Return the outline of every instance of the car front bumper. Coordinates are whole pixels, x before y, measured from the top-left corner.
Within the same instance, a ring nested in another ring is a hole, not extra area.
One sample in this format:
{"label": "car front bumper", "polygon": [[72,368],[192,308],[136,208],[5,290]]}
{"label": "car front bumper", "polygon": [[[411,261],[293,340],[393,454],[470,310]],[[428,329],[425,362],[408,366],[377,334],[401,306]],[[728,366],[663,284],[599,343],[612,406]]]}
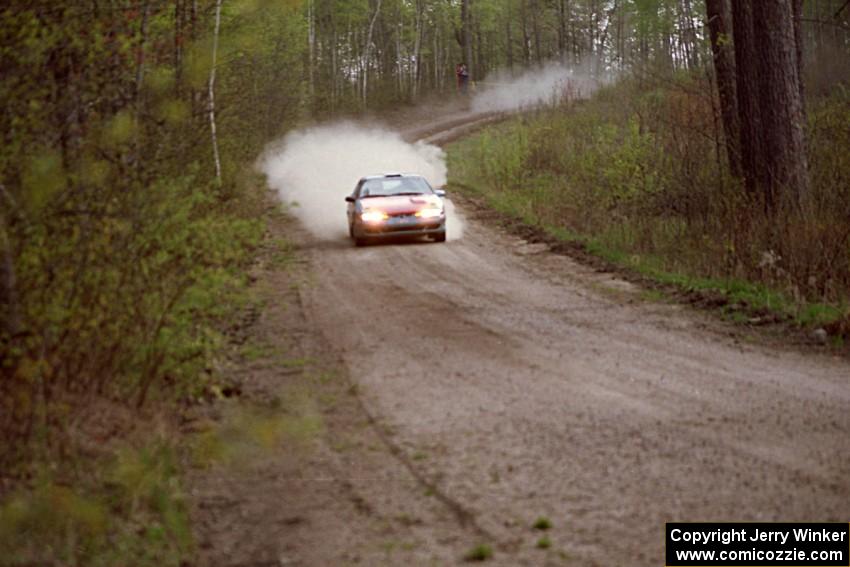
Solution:
{"label": "car front bumper", "polygon": [[446,229],[445,217],[425,220],[417,218],[392,217],[381,223],[365,223],[361,221],[355,221],[353,228],[353,237],[358,238],[371,238],[413,236],[423,236],[444,233]]}

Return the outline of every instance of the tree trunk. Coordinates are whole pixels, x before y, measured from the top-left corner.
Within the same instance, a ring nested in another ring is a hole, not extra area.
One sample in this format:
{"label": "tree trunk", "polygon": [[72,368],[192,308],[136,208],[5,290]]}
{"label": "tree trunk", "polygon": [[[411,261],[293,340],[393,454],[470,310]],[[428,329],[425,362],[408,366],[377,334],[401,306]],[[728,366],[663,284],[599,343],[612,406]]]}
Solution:
{"label": "tree trunk", "polygon": [[213,39],[211,67],[209,81],[209,108],[208,106],[212,142],[215,170],[215,175],[218,182],[221,183],[221,167],[217,135],[216,130],[214,89],[216,76],[217,54],[221,16],[221,10],[222,0],[216,0],[215,25]]}
{"label": "tree trunk", "polygon": [[[0,338],[8,338],[18,333],[20,314],[15,271],[12,253],[12,242],[8,236],[5,212],[0,214]],[[4,186],[0,183],[0,200],[3,204],[3,211],[12,212],[15,208],[11,195],[7,192]]]}
{"label": "tree trunk", "polygon": [[605,46],[609,33],[610,24],[614,14],[618,8],[618,0],[614,0],[613,7],[607,12],[605,26],[598,42],[598,55],[596,61],[595,73],[597,77],[601,77],[604,70],[605,62]]}
{"label": "tree trunk", "polygon": [[763,189],[769,211],[784,205],[801,205],[807,195],[809,186],[804,131],[804,115],[799,73],[798,46],[795,38],[794,5],[795,0],[777,0],[769,2],[753,2],[753,15],[755,43],[759,48],[757,62],[758,76],[758,98],[760,110],[764,152],[762,165],[766,174],[766,184]]}
{"label": "tree trunk", "polygon": [[747,0],[732,0],[732,7],[736,77],[736,86],[739,121],[741,166],[744,174],[746,189],[754,195],[758,188],[764,185],[763,181],[762,154],[761,132],[762,128],[758,92],[758,74],[757,61],[758,53],[755,37],[752,7]]}
{"label": "tree trunk", "polygon": [[522,0],[521,7],[521,17],[523,40],[523,49],[524,63],[527,67],[531,61],[531,55],[530,46],[531,42],[528,30],[528,17],[527,19],[528,11],[527,0]]}
{"label": "tree trunk", "polygon": [[365,44],[364,49],[363,61],[361,70],[362,76],[362,93],[361,93],[363,104],[365,105],[367,101],[368,85],[368,72],[370,64],[372,42],[374,26],[380,12],[381,6],[381,0],[377,0],[375,11],[370,21]]}
{"label": "tree trunk", "polygon": [[441,66],[440,61],[440,55],[439,26],[435,30],[433,38],[434,72],[434,83],[435,87],[438,91],[441,90],[441,83],[440,79],[441,75],[440,70]]}
{"label": "tree trunk", "polygon": [[[478,79],[483,78],[486,72],[485,45],[483,41],[481,32],[480,21],[476,20],[474,23],[475,30],[476,48],[474,51],[476,58],[475,69]],[[470,71],[470,81],[472,81],[472,74]]]}
{"label": "tree trunk", "polygon": [[415,26],[415,38],[413,54],[414,59],[413,63],[412,82],[411,90],[414,99],[418,96],[421,80],[421,48],[423,29],[422,23],[423,15],[423,6],[421,1],[416,1]]}
{"label": "tree trunk", "polygon": [[797,72],[800,95],[800,100],[803,111],[803,115],[805,118],[805,103],[804,80],[804,76],[803,72],[804,68],[804,43],[802,27],[803,9],[803,0],[792,0],[793,10],[793,18],[795,46],[795,50],[797,61]]}
{"label": "tree trunk", "polygon": [[558,0],[558,38],[558,50],[559,60],[562,64],[566,62],[567,30],[567,0]]}
{"label": "tree trunk", "polygon": [[531,5],[532,27],[534,42],[534,54],[537,65],[542,67],[543,59],[541,48],[541,33],[538,14],[540,10],[537,0],[532,0]]}
{"label": "tree trunk", "polygon": [[142,10],[142,18],[140,30],[140,38],[137,53],[137,63],[135,83],[135,95],[137,99],[141,91],[142,82],[144,78],[145,68],[145,51],[148,38],[148,27],[150,12],[150,2],[145,0]]}
{"label": "tree trunk", "polygon": [[337,59],[338,47],[338,33],[336,27],[336,22],[334,22],[333,26],[331,50],[331,94],[330,101],[331,113],[335,113],[337,96],[342,92],[342,89],[338,83],[339,75]]}
{"label": "tree trunk", "polygon": [[734,52],[731,40],[730,20],[731,16],[728,0],[706,0],[706,7],[711,47],[713,56],[723,129],[725,135],[727,156],[731,173],[738,178],[741,173],[739,142],[740,138],[738,109],[737,102]]}
{"label": "tree trunk", "polygon": [[576,65],[580,65],[582,54],[581,44],[577,32],[577,21],[578,17],[574,18],[571,17],[569,21],[570,25],[570,36],[572,40],[573,62]]}
{"label": "tree trunk", "polygon": [[[310,100],[313,102],[315,98],[315,70],[316,52],[316,37],[315,14],[314,0],[308,0],[307,6],[308,16],[308,84]],[[336,50],[334,45],[332,51]]]}
{"label": "tree trunk", "polygon": [[403,98],[405,94],[405,87],[403,59],[404,59],[401,38],[403,34],[403,19],[400,13],[396,15],[399,21],[396,27],[396,34],[395,49],[396,53],[395,62],[396,82],[397,94],[398,98]]}
{"label": "tree trunk", "polygon": [[175,90],[179,95],[182,76],[183,44],[183,20],[184,4],[183,0],[176,0],[174,14],[174,52],[173,56],[174,60],[173,64],[175,71]]}
{"label": "tree trunk", "polygon": [[509,11],[508,16],[506,23],[506,52],[508,69],[513,73],[514,60],[513,49],[512,26],[512,19]]}
{"label": "tree trunk", "polygon": [[690,68],[694,69],[699,66],[699,49],[698,40],[694,23],[694,16],[690,0],[683,0],[683,14],[685,21],[684,35],[686,41],[688,56],[688,64]]}
{"label": "tree trunk", "polygon": [[472,33],[472,16],[471,12],[472,0],[462,0],[461,7],[462,42],[464,62],[466,66],[471,80],[475,77],[474,71],[473,52],[472,44],[473,40]]}

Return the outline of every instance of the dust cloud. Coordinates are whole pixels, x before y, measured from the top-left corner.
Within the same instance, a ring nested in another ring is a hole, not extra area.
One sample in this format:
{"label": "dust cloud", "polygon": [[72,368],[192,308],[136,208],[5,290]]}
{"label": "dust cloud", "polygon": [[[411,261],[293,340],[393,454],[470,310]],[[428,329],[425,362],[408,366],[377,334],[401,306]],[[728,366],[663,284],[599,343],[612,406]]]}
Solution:
{"label": "dust cloud", "polygon": [[[260,159],[259,168],[266,175],[270,187],[278,192],[281,199],[315,236],[325,239],[347,238],[348,234],[345,197],[351,193],[359,179],[364,176],[394,172],[415,173],[424,176],[434,188],[445,184],[447,172],[444,152],[438,147],[424,142],[409,143],[404,141],[398,132],[345,122],[314,127],[294,132],[268,147]],[[448,198],[446,202],[448,239],[459,238],[462,233],[462,221]]]}
{"label": "dust cloud", "polygon": [[566,100],[588,98],[598,87],[610,79],[594,77],[588,70],[589,65],[570,67],[555,63],[549,63],[540,68],[527,71],[519,75],[513,75],[505,70],[488,75],[486,79],[476,84],[476,91],[470,104],[474,113],[516,111],[549,104],[556,104]]}

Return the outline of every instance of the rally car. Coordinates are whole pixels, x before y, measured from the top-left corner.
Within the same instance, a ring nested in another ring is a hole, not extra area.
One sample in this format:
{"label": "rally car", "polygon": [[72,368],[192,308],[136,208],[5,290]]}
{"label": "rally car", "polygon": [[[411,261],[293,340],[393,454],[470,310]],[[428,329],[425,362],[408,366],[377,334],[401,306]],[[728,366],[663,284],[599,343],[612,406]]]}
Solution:
{"label": "rally car", "polygon": [[429,237],[437,242],[444,242],[446,238],[446,218],[444,202],[445,193],[444,189],[434,189],[422,176],[411,174],[386,174],[363,177],[359,180],[352,194],[346,197],[349,234],[357,246],[389,237]]}

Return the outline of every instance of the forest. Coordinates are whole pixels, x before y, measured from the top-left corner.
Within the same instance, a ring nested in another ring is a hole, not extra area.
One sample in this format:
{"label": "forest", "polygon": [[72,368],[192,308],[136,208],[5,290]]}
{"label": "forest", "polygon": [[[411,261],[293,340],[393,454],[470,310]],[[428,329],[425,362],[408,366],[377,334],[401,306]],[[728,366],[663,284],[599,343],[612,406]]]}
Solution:
{"label": "forest", "polygon": [[[250,302],[246,272],[264,239],[267,196],[254,162],[267,144],[297,128],[338,118],[363,116],[457,96],[455,65],[469,67],[473,96],[499,81],[554,64],[601,85],[588,101],[560,92],[552,104],[510,118],[449,148],[450,182],[508,215],[651,275],[697,288],[733,281],[736,302],[776,310],[801,324],[824,325],[837,344],[848,331],[850,286],[850,1],[838,0],[475,0],[6,0],[0,13],[0,402],[0,564],[113,565],[177,564],[192,551],[186,516],[174,485],[180,475],[171,441],[125,449],[120,442],[132,421],[207,398],[218,387],[215,364],[233,318]],[[45,521],[57,505],[71,520]],[[105,463],[92,473],[89,460]]]}

